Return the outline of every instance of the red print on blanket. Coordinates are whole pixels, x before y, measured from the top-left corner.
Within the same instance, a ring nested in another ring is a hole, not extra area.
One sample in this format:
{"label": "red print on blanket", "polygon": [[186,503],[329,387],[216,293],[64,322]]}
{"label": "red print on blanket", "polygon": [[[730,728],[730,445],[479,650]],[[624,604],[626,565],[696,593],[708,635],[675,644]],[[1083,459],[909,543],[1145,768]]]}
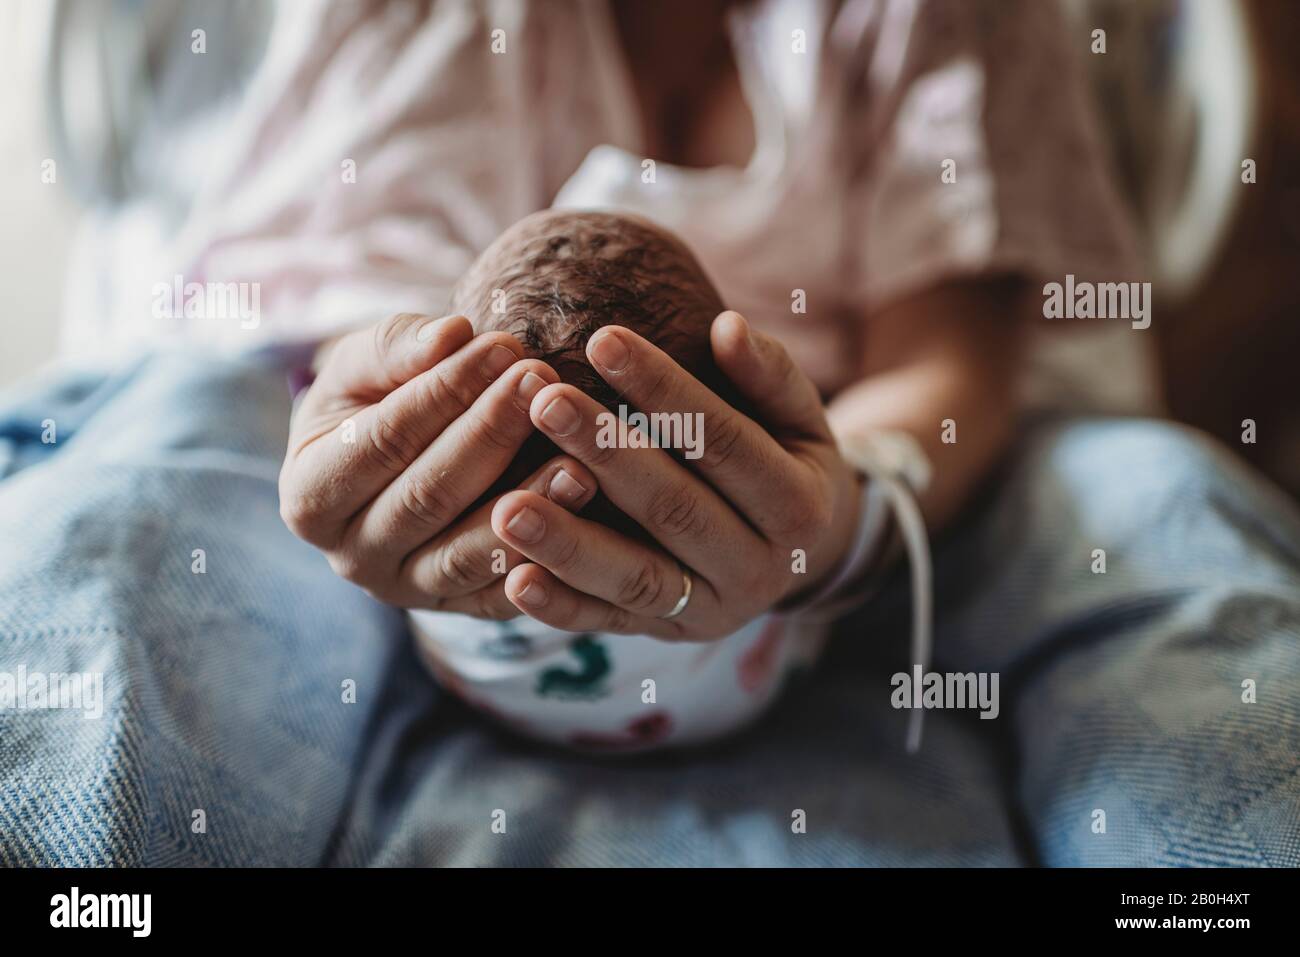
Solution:
{"label": "red print on blanket", "polygon": [[785,638],[787,622],[779,617],[773,617],[751,646],[747,649],[737,663],[737,673],[740,686],[746,692],[756,694],[769,684],[775,672]]}
{"label": "red print on blanket", "polygon": [[570,743],[573,747],[586,750],[609,751],[624,751],[650,747],[665,740],[672,729],[672,719],[666,712],[656,711],[629,722],[622,732],[611,734],[596,732],[578,732],[571,736]]}

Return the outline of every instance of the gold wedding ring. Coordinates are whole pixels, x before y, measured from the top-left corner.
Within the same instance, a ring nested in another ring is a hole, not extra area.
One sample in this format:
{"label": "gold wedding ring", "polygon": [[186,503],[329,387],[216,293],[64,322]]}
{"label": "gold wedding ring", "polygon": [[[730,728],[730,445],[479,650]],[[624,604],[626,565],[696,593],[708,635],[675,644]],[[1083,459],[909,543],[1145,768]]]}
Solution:
{"label": "gold wedding ring", "polygon": [[671,611],[666,614],[661,616],[661,619],[666,620],[672,619],[680,615],[686,608],[691,598],[693,587],[693,580],[689,571],[683,566],[681,568],[683,580],[683,594]]}

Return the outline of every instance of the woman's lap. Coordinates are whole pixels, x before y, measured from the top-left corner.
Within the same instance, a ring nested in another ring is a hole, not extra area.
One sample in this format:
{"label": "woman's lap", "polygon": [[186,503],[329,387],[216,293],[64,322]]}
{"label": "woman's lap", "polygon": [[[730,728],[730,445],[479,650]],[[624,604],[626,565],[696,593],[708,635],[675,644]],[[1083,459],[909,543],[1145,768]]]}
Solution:
{"label": "woman's lap", "polygon": [[[102,672],[103,717],[47,709],[7,712],[0,761],[0,863],[995,863],[1298,863],[1284,837],[1297,812],[1298,528],[1293,510],[1199,438],[1163,424],[1117,421],[1057,423],[1035,428],[974,515],[937,545],[937,669],[999,672],[1002,714],[992,722],[968,714],[932,714],[920,756],[902,755],[903,719],[888,708],[889,673],[903,669],[905,581],[848,621],[824,664],[752,733],[700,755],[603,764],[555,754],[504,738],[438,693],[414,662],[399,617],[333,576],[325,562],[278,522],[275,481],[287,414],[282,382],[274,372],[172,356],[147,360],[113,377],[63,378],[0,405],[0,434],[12,472],[0,486],[0,672]],[[32,428],[52,417],[60,442],[44,446]],[[1244,679],[1257,681],[1258,704],[1241,702]],[[1106,550],[1106,574],[1092,574],[1093,548]],[[507,811],[507,834],[492,832],[495,810]],[[807,813],[807,833],[791,831],[794,811]],[[1106,811],[1106,833],[1093,834],[1094,810]]]}
{"label": "woman's lap", "polygon": [[1293,832],[1300,807],[1300,523],[1295,506],[1225,450],[1198,433],[1162,422],[1114,419],[1054,423],[1032,430],[974,522],[942,549],[936,599],[941,612],[936,643],[939,669],[1000,672],[1003,709],[995,724],[1016,768],[1016,798],[1031,854],[1045,864],[1297,865],[1300,859]]}
{"label": "woman's lap", "polygon": [[[0,864],[309,863],[319,860],[350,795],[352,776],[387,666],[401,642],[401,619],[335,579],[326,565],[284,528],[278,517],[275,481],[288,406],[283,378],[267,370],[171,355],[145,360],[112,373],[55,378],[0,407],[0,433],[11,469],[0,483],[0,672],[46,675],[77,672],[102,675],[102,715],[89,719],[77,710],[17,709],[5,715],[0,751]],[[42,448],[29,425],[53,419],[58,441]],[[341,700],[344,680],[357,683],[356,705]]]}

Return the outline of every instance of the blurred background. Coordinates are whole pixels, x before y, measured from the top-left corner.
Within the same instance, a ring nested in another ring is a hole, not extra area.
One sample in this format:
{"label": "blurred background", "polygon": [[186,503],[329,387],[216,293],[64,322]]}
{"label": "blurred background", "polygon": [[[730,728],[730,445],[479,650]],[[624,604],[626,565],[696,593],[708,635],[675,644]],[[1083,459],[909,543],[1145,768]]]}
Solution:
{"label": "blurred background", "polygon": [[[1158,302],[1153,326],[1164,403],[1170,415],[1221,437],[1292,492],[1300,496],[1300,111],[1300,3],[1295,0],[1060,0],[1080,26],[1107,30],[1107,53],[1086,58],[1121,184],[1143,230]],[[0,387],[77,344],[59,340],[68,314],[93,302],[105,269],[95,238],[106,229],[127,230],[141,248],[164,242],[182,218],[201,172],[221,148],[210,134],[232,110],[262,54],[274,9],[269,0],[240,0],[219,4],[163,0],[12,0],[0,5],[0,56],[8,81],[0,86],[0,312]],[[194,23],[242,38],[199,57],[186,56]],[[1256,421],[1257,443],[1241,444],[1242,419]],[[1254,183],[1243,183],[1243,160],[1254,160]]]}

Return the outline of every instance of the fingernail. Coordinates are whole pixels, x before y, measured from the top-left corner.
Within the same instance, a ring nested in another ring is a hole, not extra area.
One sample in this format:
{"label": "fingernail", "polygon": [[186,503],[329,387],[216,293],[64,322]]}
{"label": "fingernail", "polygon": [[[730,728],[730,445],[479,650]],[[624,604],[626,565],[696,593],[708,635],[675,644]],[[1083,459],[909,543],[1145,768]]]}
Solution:
{"label": "fingernail", "polygon": [[626,369],[631,359],[630,351],[617,334],[611,333],[606,333],[597,337],[591,342],[590,351],[592,360],[607,371],[617,373]]}
{"label": "fingernail", "polygon": [[545,531],[545,522],[541,515],[532,508],[525,507],[516,513],[505,526],[506,531],[514,538],[524,543],[533,543],[541,539]]}
{"label": "fingernail", "polygon": [[540,607],[545,605],[548,599],[546,589],[539,583],[534,581],[529,583],[518,593],[519,600],[532,607]]}
{"label": "fingernail", "polygon": [[511,350],[500,344],[496,344],[488,352],[484,359],[483,370],[489,381],[493,381],[506,371],[518,358]]}
{"label": "fingernail", "polygon": [[534,372],[527,372],[518,383],[515,396],[515,403],[521,411],[528,413],[533,397],[548,383]]}
{"label": "fingernail", "polygon": [[577,410],[570,401],[562,397],[557,397],[550,402],[540,414],[541,423],[550,431],[559,436],[567,436],[576,430],[580,424],[581,418]]}
{"label": "fingernail", "polygon": [[568,472],[561,468],[553,476],[548,486],[547,494],[550,499],[558,504],[566,507],[576,504],[585,494],[587,489]]}

